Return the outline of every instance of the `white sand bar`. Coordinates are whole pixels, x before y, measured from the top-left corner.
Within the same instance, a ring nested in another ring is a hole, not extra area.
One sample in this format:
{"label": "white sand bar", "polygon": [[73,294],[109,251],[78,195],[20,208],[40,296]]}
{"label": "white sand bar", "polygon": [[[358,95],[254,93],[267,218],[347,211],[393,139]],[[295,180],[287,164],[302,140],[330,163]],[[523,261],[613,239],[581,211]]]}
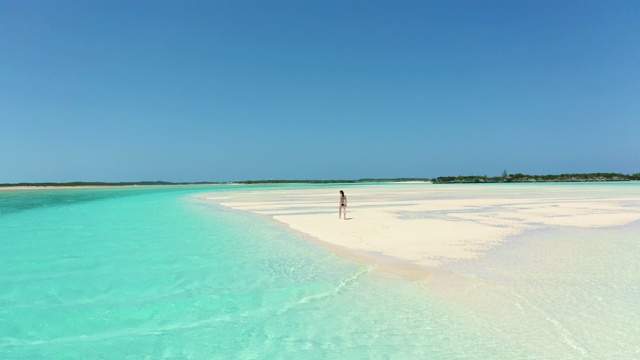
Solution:
{"label": "white sand bar", "polygon": [[[564,226],[586,228],[619,226],[640,220],[640,183],[612,184],[546,184],[438,185],[423,183],[416,184],[346,185],[342,187],[323,186],[294,189],[269,189],[205,195],[206,199],[234,209],[266,215],[322,242],[359,256],[365,255],[373,259],[385,259],[412,266],[430,268],[456,260],[480,257],[483,252],[527,230],[555,226]],[[348,197],[347,221],[338,219],[338,192],[342,188]]]}

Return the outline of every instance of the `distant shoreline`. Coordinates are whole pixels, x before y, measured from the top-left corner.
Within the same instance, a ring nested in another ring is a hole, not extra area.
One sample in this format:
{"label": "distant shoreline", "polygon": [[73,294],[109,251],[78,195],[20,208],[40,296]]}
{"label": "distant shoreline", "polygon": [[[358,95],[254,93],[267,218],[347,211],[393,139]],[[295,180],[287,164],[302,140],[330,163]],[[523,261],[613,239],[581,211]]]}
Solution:
{"label": "distant shoreline", "polygon": [[358,183],[381,182],[430,182],[430,179],[397,178],[399,179],[369,179],[347,180],[256,180],[236,181],[214,182],[166,182],[162,181],[128,182],[71,182],[57,183],[53,182],[37,183],[14,183],[0,184],[0,189],[37,188],[93,188],[116,187],[151,186],[172,186],[215,185],[247,185],[270,184],[338,184]]}
{"label": "distant shoreline", "polygon": [[613,182],[640,181],[640,173],[633,174],[605,173],[588,173],[583,174],[539,175],[511,174],[498,177],[476,176],[449,176],[434,178],[384,178],[378,179],[368,178],[353,180],[254,180],[215,182],[176,182],[154,181],[130,182],[67,182],[59,183],[53,182],[31,183],[12,183],[0,184],[0,189],[5,190],[55,188],[94,188],[117,187],[150,186],[179,186],[202,185],[227,185],[231,184],[242,185],[277,184],[355,184],[383,182],[430,182],[434,184],[461,184],[494,183],[519,183],[562,182],[566,183],[583,182]]}
{"label": "distant shoreline", "polygon": [[71,183],[27,183],[5,184],[0,184],[0,190],[24,190],[47,189],[57,189],[80,188],[94,189],[101,188],[112,188],[117,187],[121,188],[134,187],[153,187],[170,186],[211,185],[215,185],[226,184],[224,183],[214,183],[210,182],[202,183],[198,182],[190,183],[153,182],[123,182],[119,183],[95,182],[75,182]]}

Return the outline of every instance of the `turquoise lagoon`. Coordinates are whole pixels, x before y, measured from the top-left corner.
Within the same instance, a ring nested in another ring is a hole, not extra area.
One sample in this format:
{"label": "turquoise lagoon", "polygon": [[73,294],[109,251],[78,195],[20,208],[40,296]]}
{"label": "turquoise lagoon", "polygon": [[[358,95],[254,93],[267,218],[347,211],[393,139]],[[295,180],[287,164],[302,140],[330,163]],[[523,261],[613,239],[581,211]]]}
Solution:
{"label": "turquoise lagoon", "polygon": [[[640,359],[640,225],[604,229],[549,229],[528,233],[490,251],[481,259],[456,263],[444,268],[439,280],[407,280],[377,274],[370,265],[351,262],[264,217],[228,210],[204,202],[195,196],[204,192],[232,192],[244,186],[187,187],[0,191],[0,359],[139,359],[144,358],[245,359]],[[614,192],[639,194],[637,184],[597,184]],[[264,186],[264,191],[284,186]]]}

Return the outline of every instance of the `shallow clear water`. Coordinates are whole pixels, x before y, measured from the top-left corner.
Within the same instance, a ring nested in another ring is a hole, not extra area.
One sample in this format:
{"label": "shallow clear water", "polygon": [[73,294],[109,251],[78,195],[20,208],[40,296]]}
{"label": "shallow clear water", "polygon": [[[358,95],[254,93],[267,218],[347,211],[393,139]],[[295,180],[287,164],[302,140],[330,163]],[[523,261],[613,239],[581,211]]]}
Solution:
{"label": "shallow clear water", "polygon": [[499,337],[525,351],[527,358],[564,359],[640,359],[640,291],[640,264],[637,259],[640,252],[640,225],[634,224],[616,229],[592,229],[558,228],[542,230],[526,234],[490,251],[487,256],[477,260],[460,262],[449,266],[455,275],[450,291],[439,291],[443,298],[468,320],[485,327],[485,335]]}
{"label": "shallow clear water", "polygon": [[631,359],[640,356],[640,320],[635,309],[640,305],[638,255],[638,227],[585,231],[555,229],[529,234],[491,252],[481,260],[452,264],[441,280],[409,281],[375,275],[366,264],[352,263],[264,218],[218,208],[191,196],[204,191],[235,191],[234,187],[221,186],[209,188],[91,189],[0,192],[0,358],[36,359],[139,358],[208,358],[405,359],[409,358],[452,359],[606,358]]}

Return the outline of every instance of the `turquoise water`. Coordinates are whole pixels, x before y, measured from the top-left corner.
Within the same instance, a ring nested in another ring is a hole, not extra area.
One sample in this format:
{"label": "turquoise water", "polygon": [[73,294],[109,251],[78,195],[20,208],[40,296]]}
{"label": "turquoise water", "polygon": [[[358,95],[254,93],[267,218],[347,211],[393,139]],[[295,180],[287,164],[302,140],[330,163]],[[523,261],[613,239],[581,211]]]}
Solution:
{"label": "turquoise water", "polygon": [[[640,357],[639,305],[638,226],[596,231],[552,230],[527,235],[481,259],[452,265],[444,287],[428,281],[411,281],[375,275],[366,264],[352,263],[262,217],[217,208],[194,197],[197,193],[235,191],[234,187],[220,186],[208,188],[71,189],[67,190],[0,191],[0,358],[12,359],[175,358],[212,359],[480,359],[565,359],[600,358],[631,359]],[[561,251],[550,252],[561,238]]]}

